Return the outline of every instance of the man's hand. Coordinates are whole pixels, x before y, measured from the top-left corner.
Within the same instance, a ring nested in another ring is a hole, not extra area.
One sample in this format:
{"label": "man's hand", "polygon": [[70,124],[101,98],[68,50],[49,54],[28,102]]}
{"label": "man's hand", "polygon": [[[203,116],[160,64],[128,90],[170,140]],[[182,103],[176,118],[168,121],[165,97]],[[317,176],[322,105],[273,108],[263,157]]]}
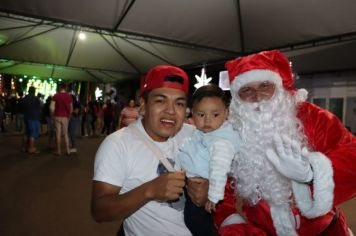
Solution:
{"label": "man's hand", "polygon": [[[269,149],[266,151],[267,159],[272,163],[279,173],[292,180],[303,183],[306,183],[311,181],[313,177],[313,173],[309,161],[303,157],[301,149],[299,144],[294,140],[292,140],[285,136],[280,137],[279,135],[274,135],[275,149],[277,150]],[[303,153],[307,152],[303,149]]]}
{"label": "man's hand", "polygon": [[146,183],[147,184],[147,188],[145,192],[146,195],[149,200],[156,200],[164,202],[171,200],[174,200],[179,198],[183,191],[183,187],[185,186],[185,172],[179,171],[175,172],[171,172],[165,173],[154,179]]}
{"label": "man's hand", "polygon": [[187,191],[193,203],[198,206],[201,207],[205,206],[206,201],[207,203],[208,197],[208,193],[209,183],[207,179],[196,177],[191,177],[193,178],[188,178],[187,183]]}

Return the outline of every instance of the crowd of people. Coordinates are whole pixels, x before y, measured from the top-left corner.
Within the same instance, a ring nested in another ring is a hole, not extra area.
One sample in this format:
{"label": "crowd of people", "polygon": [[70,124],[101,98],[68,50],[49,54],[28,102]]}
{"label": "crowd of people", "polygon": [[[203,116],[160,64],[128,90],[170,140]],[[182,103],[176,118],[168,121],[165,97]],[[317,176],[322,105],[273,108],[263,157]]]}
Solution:
{"label": "crowd of people", "polygon": [[[139,108],[134,99],[129,99],[128,106],[124,106],[124,101],[118,101],[117,97],[113,98],[106,97],[104,102],[95,100],[87,102],[86,104],[80,103],[78,96],[72,92],[68,92],[65,83],[59,85],[59,90],[54,96],[48,96],[44,101],[44,95],[37,93],[35,88],[31,86],[25,94],[21,91],[6,97],[0,96],[0,133],[13,132],[19,134],[23,134],[22,151],[31,154],[38,154],[42,148],[36,147],[36,140],[41,136],[48,136],[48,145],[47,149],[52,151],[56,155],[69,154],[77,152],[77,137],[95,137],[106,136],[119,129],[128,125],[138,119],[139,114],[138,112]],[[62,142],[64,145],[64,153],[62,150]]]}

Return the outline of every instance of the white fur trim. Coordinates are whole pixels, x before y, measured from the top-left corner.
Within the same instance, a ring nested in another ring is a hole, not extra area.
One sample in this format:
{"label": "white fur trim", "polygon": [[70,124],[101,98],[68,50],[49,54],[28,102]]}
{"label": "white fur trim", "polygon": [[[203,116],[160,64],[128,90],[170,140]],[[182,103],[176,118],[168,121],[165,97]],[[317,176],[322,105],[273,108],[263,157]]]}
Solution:
{"label": "white fur trim", "polygon": [[255,70],[251,70],[241,74],[235,77],[233,81],[231,83],[231,88],[230,88],[233,93],[237,93],[242,86],[252,82],[263,81],[269,81],[273,82],[278,85],[282,85],[282,79],[279,74],[275,72],[270,70],[257,69]]}
{"label": "white fur trim", "polygon": [[304,89],[298,89],[295,96],[296,97],[296,101],[298,102],[302,102],[306,101],[306,100],[308,96],[308,91]]}
{"label": "white fur trim", "polygon": [[239,224],[246,223],[246,222],[242,216],[236,213],[229,215],[223,222],[222,221],[221,227],[223,227],[227,225],[235,224]]}
{"label": "white fur trim", "polygon": [[310,186],[308,184],[292,181],[292,187],[295,200],[298,207],[302,215],[308,218],[313,218],[321,216],[329,212],[333,206],[334,190],[333,170],[332,167],[331,162],[326,156],[319,152],[310,152],[307,156],[309,160],[312,167],[314,176],[313,181],[313,185],[314,189],[313,196],[311,196]]}

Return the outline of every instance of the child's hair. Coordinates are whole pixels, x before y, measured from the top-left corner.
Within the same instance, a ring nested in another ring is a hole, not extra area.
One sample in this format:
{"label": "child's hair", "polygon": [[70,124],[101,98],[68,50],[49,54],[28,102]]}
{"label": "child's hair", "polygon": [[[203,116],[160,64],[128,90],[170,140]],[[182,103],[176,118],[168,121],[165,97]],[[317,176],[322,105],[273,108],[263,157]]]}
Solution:
{"label": "child's hair", "polygon": [[228,107],[228,104],[225,95],[224,91],[218,86],[214,84],[208,84],[210,85],[206,85],[199,88],[194,92],[192,99],[192,104],[194,105],[198,102],[200,102],[203,98],[208,97],[216,97],[221,99],[226,107]]}

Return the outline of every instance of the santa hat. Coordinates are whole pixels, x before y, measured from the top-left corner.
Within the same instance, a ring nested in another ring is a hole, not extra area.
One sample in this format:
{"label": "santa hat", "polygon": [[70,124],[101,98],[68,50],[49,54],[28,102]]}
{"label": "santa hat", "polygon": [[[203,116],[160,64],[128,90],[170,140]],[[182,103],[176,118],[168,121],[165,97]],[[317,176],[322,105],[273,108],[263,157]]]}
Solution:
{"label": "santa hat", "polygon": [[158,65],[150,70],[145,77],[142,77],[141,82],[141,96],[144,91],[148,91],[154,89],[164,87],[172,88],[182,90],[187,96],[189,87],[189,80],[187,74],[183,70],[179,68],[174,66],[164,65]]}
{"label": "santa hat", "polygon": [[283,87],[288,91],[293,92],[296,90],[293,86],[293,80],[291,68],[288,60],[284,54],[277,50],[271,51],[264,51],[259,53],[246,56],[235,59],[236,60],[228,61],[225,65],[228,71],[230,83],[232,88],[236,89],[236,92],[244,85],[251,82],[262,81],[270,80],[271,81],[278,84],[283,84]]}

